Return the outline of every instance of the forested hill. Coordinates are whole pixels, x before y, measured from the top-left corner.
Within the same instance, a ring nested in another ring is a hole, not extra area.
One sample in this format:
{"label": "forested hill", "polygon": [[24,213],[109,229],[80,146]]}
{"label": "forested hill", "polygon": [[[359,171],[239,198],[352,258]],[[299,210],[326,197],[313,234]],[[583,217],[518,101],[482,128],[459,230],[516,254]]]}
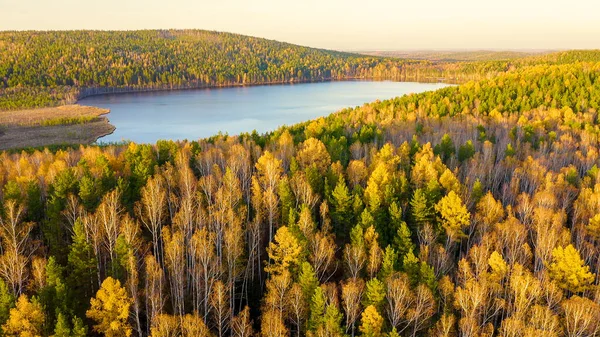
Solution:
{"label": "forested hill", "polygon": [[[47,32],[0,32],[0,109],[6,109],[54,105],[74,100],[81,95],[97,92],[107,88],[126,90],[183,88],[209,86],[221,86],[241,84],[276,83],[353,78],[383,78],[401,80],[409,74],[403,73],[403,65],[412,62],[309,48],[270,40],[227,33],[196,30],[146,30],[142,31],[69,31]],[[81,92],[85,88],[94,88]]]}
{"label": "forested hill", "polygon": [[440,81],[458,83],[492,77],[515,69],[535,65],[598,61],[597,51],[576,51],[555,53],[539,56],[514,55],[508,58],[502,53],[496,53],[481,61],[450,62],[377,57],[310,48],[264,39],[228,33],[197,30],[144,30],[140,31],[50,31],[0,32],[0,110],[54,106],[73,102],[90,94],[139,90],[153,90],[310,81],[335,80],[358,78],[423,81]]}

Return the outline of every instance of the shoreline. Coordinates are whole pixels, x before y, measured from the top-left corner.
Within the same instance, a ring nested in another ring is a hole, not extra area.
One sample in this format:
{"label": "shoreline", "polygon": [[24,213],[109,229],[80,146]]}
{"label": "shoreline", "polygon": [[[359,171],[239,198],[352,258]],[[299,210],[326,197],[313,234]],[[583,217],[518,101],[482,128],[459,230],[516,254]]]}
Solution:
{"label": "shoreline", "polygon": [[[102,108],[92,105],[85,105],[85,98],[96,96],[143,93],[148,92],[162,92],[196,90],[204,90],[262,86],[272,86],[331,82],[364,81],[382,82],[387,81],[395,82],[434,83],[453,83],[440,78],[414,79],[405,78],[401,80],[386,78],[369,78],[353,77],[351,78],[315,80],[305,81],[276,81],[246,84],[232,84],[211,86],[156,88],[88,88],[86,92],[81,93],[76,101],[72,103],[52,107],[16,110],[0,111],[0,140],[4,140],[4,146],[0,146],[0,151],[31,147],[38,147],[62,144],[83,144],[87,145],[96,144],[104,137],[113,134],[117,129],[115,125],[111,124],[109,119],[110,109]],[[94,117],[95,119],[83,122],[67,123],[48,125],[44,125],[44,122],[56,120],[60,118],[76,118],[80,116],[79,110],[88,110],[87,114],[81,116],[86,117]],[[3,115],[14,115],[27,120],[27,123],[1,123]],[[29,134],[26,139],[21,139],[22,144],[13,140],[24,137],[17,137],[15,133]],[[53,134],[52,138],[47,134]],[[68,110],[72,110],[70,115]]]}
{"label": "shoreline", "polygon": [[60,145],[67,145],[90,144],[95,142],[100,138],[116,130],[115,126],[111,124],[107,116],[110,110],[97,107],[74,104],[50,108],[7,111],[0,112],[0,150],[9,150]]}
{"label": "shoreline", "polygon": [[231,88],[265,86],[288,85],[333,82],[358,81],[368,81],[381,82],[385,81],[398,82],[435,83],[458,84],[455,79],[425,77],[427,78],[418,78],[402,76],[397,78],[383,77],[358,77],[334,78],[328,78],[316,80],[299,80],[277,81],[250,83],[238,83],[215,85],[192,85],[174,86],[158,88],[115,87],[93,87],[81,88],[77,98],[73,101],[67,104],[79,104],[79,102],[89,97],[108,95],[113,95],[133,93],[154,92],[184,91],[191,90],[203,90]]}

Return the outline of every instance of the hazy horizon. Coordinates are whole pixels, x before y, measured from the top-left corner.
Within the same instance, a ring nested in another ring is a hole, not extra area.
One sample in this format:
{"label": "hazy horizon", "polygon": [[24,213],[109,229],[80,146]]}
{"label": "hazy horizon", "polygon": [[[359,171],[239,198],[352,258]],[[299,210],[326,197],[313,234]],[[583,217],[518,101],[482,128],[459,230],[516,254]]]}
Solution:
{"label": "hazy horizon", "polygon": [[597,49],[600,26],[594,15],[600,10],[600,4],[592,0],[579,0],[568,2],[553,0],[506,0],[501,3],[492,3],[473,0],[442,1],[435,0],[405,3],[397,1],[377,0],[369,3],[353,0],[306,1],[298,3],[265,0],[251,1],[235,0],[219,3],[200,3],[190,0],[174,0],[167,3],[157,0],[105,0],[101,2],[82,2],[75,0],[44,1],[40,0],[0,0],[0,30],[76,30],[201,29],[236,33],[320,48],[350,51],[412,51],[435,50],[443,51],[496,50],[530,51],[576,49]]}

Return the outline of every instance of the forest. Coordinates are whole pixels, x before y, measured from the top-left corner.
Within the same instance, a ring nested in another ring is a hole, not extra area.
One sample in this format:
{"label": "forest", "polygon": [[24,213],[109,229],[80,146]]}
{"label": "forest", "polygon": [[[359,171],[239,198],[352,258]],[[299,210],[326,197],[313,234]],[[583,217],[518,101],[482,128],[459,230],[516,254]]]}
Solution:
{"label": "forest", "polygon": [[[404,65],[427,63],[423,61],[412,61],[383,58],[316,49],[241,35],[197,30],[144,30],[137,31],[0,32],[0,110],[6,110],[59,105],[73,102],[88,95],[106,91],[163,90],[183,88],[317,81],[356,78],[382,78],[400,80],[405,79]],[[418,76],[414,73],[408,76]]]}
{"label": "forest", "polygon": [[[264,134],[220,135],[192,142],[159,141],[155,144],[126,144],[0,153],[0,325],[3,336],[184,336],[237,337],[336,336],[395,337],[446,336],[477,337],[600,336],[600,180],[599,157],[600,51],[572,51],[500,61],[463,62],[421,65],[425,71],[459,74],[465,84],[368,104]],[[88,32],[63,33],[55,32],[27,38],[19,33],[3,33],[0,52],[16,56],[0,58],[5,72],[4,91],[28,86],[57,89],[71,85],[66,74],[76,68],[85,84],[120,85],[119,76],[96,74],[84,81],[85,68],[66,64],[87,58],[65,57],[65,66],[52,62],[54,84],[26,75],[26,68],[15,68],[18,44],[42,42],[52,33],[74,43],[71,52],[96,54],[77,44]],[[216,43],[240,43],[236,36],[202,32],[181,34],[163,36],[181,48],[199,38]],[[342,53],[336,57],[306,49],[304,57],[324,57],[323,63],[343,59],[359,68],[364,59]],[[134,68],[113,66],[125,58],[110,55],[109,49],[88,60],[107,63],[114,75]],[[158,45],[152,35],[166,32],[92,33],[134,35],[150,50]],[[287,45],[261,40],[247,45],[249,50],[264,48],[286,54]],[[143,71],[160,71],[160,58],[140,58]],[[47,44],[48,51],[66,52],[60,44]],[[155,83],[156,77],[138,77],[138,84]],[[273,68],[272,78],[282,78],[299,68],[288,74]]]}
{"label": "forest", "polygon": [[[467,52],[450,54],[380,53],[376,56],[355,54],[312,48],[236,34],[199,30],[143,30],[135,31],[0,31],[0,111],[56,106],[75,103],[80,98],[103,93],[194,88],[352,79],[365,79],[461,83],[493,77],[505,72],[531,66],[600,61],[597,51],[587,50],[542,54],[500,52],[490,53]],[[395,56],[421,58],[418,60],[379,56]]]}

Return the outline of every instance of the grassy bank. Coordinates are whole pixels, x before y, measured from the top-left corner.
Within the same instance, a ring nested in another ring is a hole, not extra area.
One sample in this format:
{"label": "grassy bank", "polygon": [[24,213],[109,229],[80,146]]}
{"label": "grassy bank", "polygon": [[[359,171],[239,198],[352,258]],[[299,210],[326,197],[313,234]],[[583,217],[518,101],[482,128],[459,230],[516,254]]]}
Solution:
{"label": "grassy bank", "polygon": [[110,112],[106,109],[77,105],[67,105],[58,107],[0,112],[0,150],[28,147],[34,147],[58,144],[88,144],[95,141],[100,137],[114,132],[114,128],[103,115]]}

